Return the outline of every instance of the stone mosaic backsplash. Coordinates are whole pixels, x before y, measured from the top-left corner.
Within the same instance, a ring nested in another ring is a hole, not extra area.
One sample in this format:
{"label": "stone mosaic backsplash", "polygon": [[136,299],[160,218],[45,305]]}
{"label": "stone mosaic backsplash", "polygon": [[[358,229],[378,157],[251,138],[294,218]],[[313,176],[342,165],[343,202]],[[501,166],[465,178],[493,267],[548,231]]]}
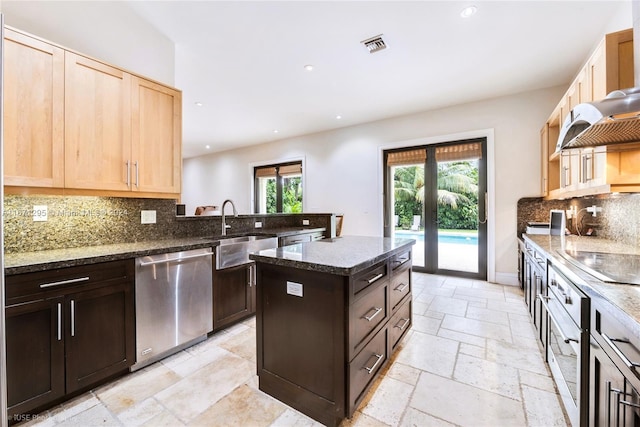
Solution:
{"label": "stone mosaic backsplash", "polygon": [[[518,235],[525,233],[527,222],[531,221],[540,222],[548,222],[550,209],[562,209],[567,210],[574,206],[578,213],[575,219],[567,219],[567,226],[572,234],[584,234],[589,229],[593,230],[594,235],[632,245],[640,246],[640,193],[622,193],[618,194],[608,194],[561,200],[551,200],[547,201],[541,198],[525,198],[518,200],[517,219]],[[591,213],[587,212],[586,208],[594,205],[603,209],[594,217]]]}
{"label": "stone mosaic backsplash", "polygon": [[[130,243],[151,240],[186,237],[217,236],[221,234],[221,216],[183,217],[176,216],[176,201],[163,199],[112,198],[80,196],[35,196],[5,195],[3,211],[5,253],[15,253],[54,249],[60,249],[120,243]],[[302,214],[276,214],[274,215],[251,215],[227,216],[227,224],[232,225],[228,233],[237,233],[253,229],[255,221],[262,221],[263,229],[302,226]],[[304,218],[310,221],[310,226],[330,228],[330,214],[304,214]],[[141,224],[141,210],[156,210],[156,224]],[[47,206],[47,221],[34,221],[33,216],[36,206]]]}

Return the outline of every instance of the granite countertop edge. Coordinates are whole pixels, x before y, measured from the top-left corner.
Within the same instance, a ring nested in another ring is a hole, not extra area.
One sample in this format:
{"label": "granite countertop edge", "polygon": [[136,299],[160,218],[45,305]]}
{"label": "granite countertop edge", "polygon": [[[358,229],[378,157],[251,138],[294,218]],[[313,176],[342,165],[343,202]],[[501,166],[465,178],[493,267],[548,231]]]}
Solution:
{"label": "granite countertop edge", "polygon": [[[249,258],[257,262],[274,265],[337,275],[348,276],[356,274],[378,263],[379,262],[406,250],[415,244],[415,240],[409,239],[395,239],[397,246],[384,251],[372,257],[362,259],[362,257],[354,256],[354,260],[352,264],[348,266],[344,266],[335,265],[324,262],[286,258],[281,255],[270,253],[273,251],[261,251],[250,254]],[[299,243],[292,246],[297,246],[301,248],[306,245],[320,245],[325,243],[321,241],[311,242]],[[343,238],[339,237],[334,240],[356,238],[360,236],[346,236]],[[329,245],[326,250],[330,250]],[[377,239],[385,239],[381,237]]]}
{"label": "granite countertop edge", "polygon": [[[174,238],[136,242],[110,244],[93,246],[19,253],[12,253],[4,254],[4,275],[12,275],[51,270],[61,268],[93,264],[154,255],[163,253],[184,251],[218,246],[223,236],[204,236],[202,237],[192,237]],[[324,227],[305,228],[299,227],[277,229],[264,229],[230,235],[226,237],[241,235],[259,235],[279,237],[319,231],[326,231]]]}

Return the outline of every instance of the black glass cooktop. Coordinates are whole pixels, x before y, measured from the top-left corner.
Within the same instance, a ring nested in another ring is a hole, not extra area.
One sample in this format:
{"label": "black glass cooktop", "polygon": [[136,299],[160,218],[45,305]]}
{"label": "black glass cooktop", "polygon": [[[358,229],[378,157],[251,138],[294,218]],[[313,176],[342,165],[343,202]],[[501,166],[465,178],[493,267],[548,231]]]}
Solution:
{"label": "black glass cooktop", "polygon": [[577,267],[603,281],[611,283],[618,283],[640,285],[640,255],[581,251],[558,251],[562,256]]}

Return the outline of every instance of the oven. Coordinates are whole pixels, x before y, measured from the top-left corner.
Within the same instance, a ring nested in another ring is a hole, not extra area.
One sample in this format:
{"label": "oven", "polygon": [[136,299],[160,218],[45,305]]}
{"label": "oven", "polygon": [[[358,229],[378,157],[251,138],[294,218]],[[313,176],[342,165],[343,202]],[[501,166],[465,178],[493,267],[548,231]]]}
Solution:
{"label": "oven", "polygon": [[555,266],[550,265],[548,271],[548,293],[546,297],[542,295],[538,296],[547,313],[548,318],[547,327],[548,335],[547,352],[546,356],[554,379],[568,415],[573,426],[587,425],[588,415],[588,381],[582,381],[588,377],[589,355],[589,299],[569,280]]}

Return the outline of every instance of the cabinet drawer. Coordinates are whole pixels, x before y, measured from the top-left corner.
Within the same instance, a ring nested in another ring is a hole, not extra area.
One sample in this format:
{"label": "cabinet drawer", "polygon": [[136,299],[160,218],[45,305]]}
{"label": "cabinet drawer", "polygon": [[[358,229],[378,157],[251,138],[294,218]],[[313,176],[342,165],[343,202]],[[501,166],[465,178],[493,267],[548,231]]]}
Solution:
{"label": "cabinet drawer", "polygon": [[348,412],[348,416],[351,416],[364,396],[369,386],[375,378],[377,374],[384,365],[388,359],[387,351],[387,328],[380,331],[362,350],[353,360],[349,365],[348,372],[348,390],[349,395]]}
{"label": "cabinet drawer", "polygon": [[396,309],[397,305],[411,292],[411,263],[405,263],[394,272],[391,280],[390,291],[390,299],[392,311]]}
{"label": "cabinet drawer", "polygon": [[385,322],[388,318],[388,311],[387,299],[388,285],[378,286],[362,298],[357,301],[350,309],[350,313],[349,360],[357,352],[372,331]]}
{"label": "cabinet drawer", "polygon": [[396,255],[391,258],[391,267],[392,271],[394,271],[400,268],[406,266],[407,262],[411,261],[411,250]]}
{"label": "cabinet drawer", "polygon": [[372,267],[365,271],[353,276],[352,283],[352,296],[356,299],[357,295],[370,286],[380,283],[388,278],[387,263],[385,262]]}
{"label": "cabinet drawer", "polygon": [[389,337],[391,345],[391,351],[394,351],[399,341],[410,328],[412,324],[412,302],[409,298],[405,303],[400,306],[389,322],[388,326],[389,332]]}
{"label": "cabinet drawer", "polygon": [[134,279],[134,267],[133,260],[124,260],[58,269],[33,273],[6,276],[6,294],[7,304],[19,301],[9,301],[13,299],[22,298],[40,294],[51,296],[71,287],[83,285],[89,285],[113,280]]}

